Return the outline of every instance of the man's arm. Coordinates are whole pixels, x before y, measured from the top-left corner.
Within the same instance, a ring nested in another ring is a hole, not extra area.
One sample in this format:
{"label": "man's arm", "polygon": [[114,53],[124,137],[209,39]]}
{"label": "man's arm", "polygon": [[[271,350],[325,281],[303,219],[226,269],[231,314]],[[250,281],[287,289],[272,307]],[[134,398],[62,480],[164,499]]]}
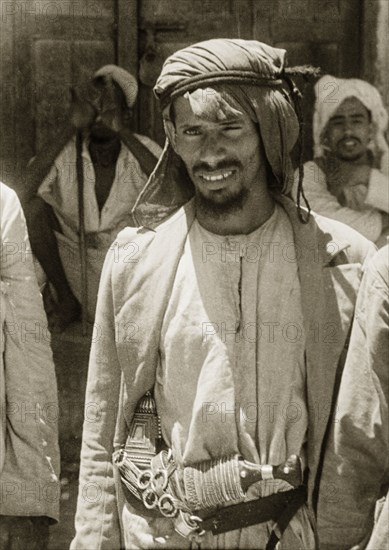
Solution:
{"label": "man's arm", "polygon": [[331,428],[330,438],[326,452],[319,494],[318,521],[321,548],[337,550],[348,549],[370,535],[373,524],[374,507],[382,484],[389,479],[388,461],[389,457],[388,427],[389,341],[388,246],[374,257],[364,276],[357,302],[355,319],[337,403],[335,421]]}
{"label": "man's arm", "polygon": [[304,164],[304,180],[303,182],[305,194],[313,210],[322,215],[343,222],[359,232],[374,243],[380,236],[382,229],[382,217],[379,211],[372,208],[361,211],[357,211],[347,207],[341,206],[336,197],[331,194],[327,187],[325,175],[316,163],[312,161]]}

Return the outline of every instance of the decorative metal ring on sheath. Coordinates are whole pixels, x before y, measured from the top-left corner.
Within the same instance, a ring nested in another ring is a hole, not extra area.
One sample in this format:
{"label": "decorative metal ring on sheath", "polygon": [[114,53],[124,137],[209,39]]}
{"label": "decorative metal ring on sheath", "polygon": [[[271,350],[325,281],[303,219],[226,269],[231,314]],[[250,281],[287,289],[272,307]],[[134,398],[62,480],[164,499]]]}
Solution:
{"label": "decorative metal ring on sheath", "polygon": [[177,514],[178,510],[171,495],[167,494],[163,494],[159,499],[158,503],[158,507],[162,515],[166,517],[175,517]]}
{"label": "decorative metal ring on sheath", "polygon": [[[158,469],[153,475],[150,481],[151,488],[155,491],[157,492],[161,490],[165,490],[167,488],[168,484],[168,477],[167,472],[166,470]],[[161,479],[162,477],[162,487],[158,482],[158,480]]]}
{"label": "decorative metal ring on sheath", "polygon": [[144,490],[148,488],[153,478],[153,474],[151,470],[146,470],[141,472],[137,479],[137,485],[140,490]]}
{"label": "decorative metal ring on sheath", "polygon": [[157,507],[158,503],[158,497],[156,493],[149,488],[144,491],[142,495],[142,499],[144,504],[147,509],[153,509]]}

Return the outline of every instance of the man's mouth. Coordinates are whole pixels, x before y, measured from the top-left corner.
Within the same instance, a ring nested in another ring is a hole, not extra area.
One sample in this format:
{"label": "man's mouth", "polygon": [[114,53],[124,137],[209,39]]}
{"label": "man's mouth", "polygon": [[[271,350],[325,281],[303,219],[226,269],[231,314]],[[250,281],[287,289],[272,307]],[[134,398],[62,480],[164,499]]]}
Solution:
{"label": "man's mouth", "polygon": [[230,169],[232,170],[227,170],[211,172],[205,173],[206,172],[199,173],[199,176],[207,182],[221,182],[225,180],[231,176],[235,171],[235,170]]}
{"label": "man's mouth", "polygon": [[344,139],[340,140],[339,145],[340,145],[348,149],[354,148],[356,146],[360,143],[358,139],[354,138],[342,138]]}

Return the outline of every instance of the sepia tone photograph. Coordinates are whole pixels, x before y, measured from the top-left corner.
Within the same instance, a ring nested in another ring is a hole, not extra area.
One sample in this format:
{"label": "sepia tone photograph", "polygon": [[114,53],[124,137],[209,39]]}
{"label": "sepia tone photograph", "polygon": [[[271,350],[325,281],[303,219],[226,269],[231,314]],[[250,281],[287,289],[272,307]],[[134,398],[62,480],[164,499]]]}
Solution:
{"label": "sepia tone photograph", "polygon": [[0,0],[0,321],[0,550],[247,550],[389,550],[389,0]]}

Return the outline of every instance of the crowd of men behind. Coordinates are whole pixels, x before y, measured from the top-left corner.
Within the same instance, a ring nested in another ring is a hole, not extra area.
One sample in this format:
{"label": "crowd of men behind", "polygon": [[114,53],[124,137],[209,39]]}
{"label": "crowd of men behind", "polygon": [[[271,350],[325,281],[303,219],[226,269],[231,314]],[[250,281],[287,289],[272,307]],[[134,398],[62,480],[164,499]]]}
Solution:
{"label": "crowd of men behind", "polygon": [[[1,246],[0,485],[0,550],[48,548],[50,524],[59,521],[60,467],[57,425],[49,411],[58,404],[52,351],[48,339],[36,339],[28,328],[37,324],[53,333],[63,332],[73,322],[98,323],[102,336],[91,345],[86,402],[98,402],[102,418],[84,425],[74,550],[111,550],[145,548],[246,548],[290,550],[301,548],[386,550],[389,546],[388,488],[389,312],[389,149],[386,139],[388,115],[378,90],[365,81],[324,75],[315,83],[316,99],[313,118],[314,158],[295,170],[290,154],[301,138],[301,99],[285,61],[285,51],[254,41],[220,39],[207,41],[176,52],[166,61],[154,90],[160,104],[166,135],[164,151],[148,137],[131,132],[131,114],[138,92],[136,79],[122,68],[107,64],[71,91],[70,129],[59,142],[37,154],[27,168],[27,185],[19,195],[1,183]],[[295,262],[275,253],[251,262],[249,247],[262,248],[267,243],[295,244]],[[137,446],[134,425],[143,425],[145,413],[160,425],[142,432],[142,445]],[[272,418],[257,414],[265,402],[276,404]],[[272,338],[259,335],[259,326],[272,328]],[[331,83],[336,101],[326,101],[325,92]],[[36,261],[21,251],[31,246]],[[137,327],[130,339],[123,327]],[[97,498],[88,498],[90,486],[97,490]]]}

